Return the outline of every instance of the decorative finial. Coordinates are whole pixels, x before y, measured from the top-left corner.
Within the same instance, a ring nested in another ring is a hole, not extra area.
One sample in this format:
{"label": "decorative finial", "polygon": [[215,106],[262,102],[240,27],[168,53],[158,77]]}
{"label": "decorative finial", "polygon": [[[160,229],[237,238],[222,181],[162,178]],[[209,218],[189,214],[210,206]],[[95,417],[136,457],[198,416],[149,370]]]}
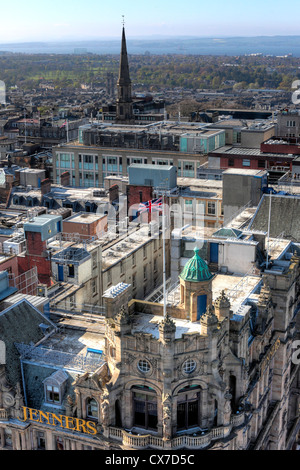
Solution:
{"label": "decorative finial", "polygon": [[122,22],[123,28],[125,25],[125,18],[123,14],[122,16]]}

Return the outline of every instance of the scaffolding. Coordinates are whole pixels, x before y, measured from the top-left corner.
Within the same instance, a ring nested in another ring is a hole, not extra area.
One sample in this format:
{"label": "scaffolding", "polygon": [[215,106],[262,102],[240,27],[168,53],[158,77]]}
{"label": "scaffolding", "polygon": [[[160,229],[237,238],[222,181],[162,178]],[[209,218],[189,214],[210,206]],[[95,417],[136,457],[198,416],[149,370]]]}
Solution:
{"label": "scaffolding", "polygon": [[36,266],[18,276],[16,276],[12,273],[9,274],[9,285],[17,288],[19,292],[28,295],[37,295],[37,288],[39,283],[38,278],[37,268]]}

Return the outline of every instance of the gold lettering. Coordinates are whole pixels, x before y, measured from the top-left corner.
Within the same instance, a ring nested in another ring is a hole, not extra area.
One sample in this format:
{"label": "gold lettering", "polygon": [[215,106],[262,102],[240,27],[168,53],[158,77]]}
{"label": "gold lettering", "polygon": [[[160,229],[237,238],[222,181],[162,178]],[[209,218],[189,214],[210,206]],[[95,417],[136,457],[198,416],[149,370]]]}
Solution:
{"label": "gold lettering", "polygon": [[86,424],[84,420],[76,418],[75,419],[77,423],[76,430],[76,431],[80,432],[81,428],[83,428],[83,431],[82,432],[86,433],[86,431],[85,424]]}
{"label": "gold lettering", "polygon": [[90,434],[97,434],[96,423],[89,421],[87,421],[86,424],[87,428],[91,430],[91,432],[87,431],[89,435]]}
{"label": "gold lettering", "polygon": [[36,414],[37,416],[39,412],[37,411],[39,410],[31,409],[29,407],[28,411],[29,409],[29,418],[31,421],[35,421],[39,422],[39,421],[38,417],[37,419],[33,419],[37,417]]}
{"label": "gold lettering", "polygon": [[65,427],[68,429],[74,430],[77,428],[73,427],[71,427],[70,424],[72,424],[74,426],[74,418],[66,416],[65,417]]}
{"label": "gold lettering", "polygon": [[22,407],[23,409],[23,415],[24,419],[23,420],[18,417],[19,420],[23,422],[27,421],[28,417],[27,419],[27,411],[26,413],[27,407]]}
{"label": "gold lettering", "polygon": [[45,413],[41,411],[39,411],[40,420],[39,421],[40,423],[44,423],[43,419],[41,418],[45,418],[47,422],[47,424],[51,424],[50,421],[50,415],[49,417],[50,413],[49,412]]}
{"label": "gold lettering", "polygon": [[56,426],[55,419],[60,425],[60,427],[63,427],[63,421],[62,423],[63,419],[62,416],[60,416],[58,417],[57,415],[53,414],[51,414],[53,421],[51,424],[54,426]]}
{"label": "gold lettering", "polygon": [[90,421],[86,422],[85,420],[62,415],[57,416],[56,414],[33,409],[26,407],[22,407],[23,411],[23,419],[18,417],[19,420],[23,422],[29,420],[45,424],[49,424],[53,426],[61,425],[60,427],[68,429],[79,432],[90,434],[97,434],[96,423]]}

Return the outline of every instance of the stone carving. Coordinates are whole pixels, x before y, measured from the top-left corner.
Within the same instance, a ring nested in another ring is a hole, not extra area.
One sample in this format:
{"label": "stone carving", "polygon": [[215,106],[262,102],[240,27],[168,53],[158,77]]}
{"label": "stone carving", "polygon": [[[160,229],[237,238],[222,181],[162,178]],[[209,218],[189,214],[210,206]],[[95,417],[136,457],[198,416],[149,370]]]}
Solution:
{"label": "stone carving", "polygon": [[67,397],[66,410],[66,412],[68,416],[75,416],[76,406],[76,402],[69,394]]}
{"label": "stone carving", "polygon": [[102,396],[101,404],[101,408],[102,422],[103,426],[107,427],[109,424],[109,393],[106,391],[105,391]]}
{"label": "stone carving", "polygon": [[171,423],[171,408],[172,410],[171,396],[170,394],[166,394],[165,398],[163,398],[163,421],[162,419],[163,425],[163,433],[164,439],[170,440],[172,438]]}

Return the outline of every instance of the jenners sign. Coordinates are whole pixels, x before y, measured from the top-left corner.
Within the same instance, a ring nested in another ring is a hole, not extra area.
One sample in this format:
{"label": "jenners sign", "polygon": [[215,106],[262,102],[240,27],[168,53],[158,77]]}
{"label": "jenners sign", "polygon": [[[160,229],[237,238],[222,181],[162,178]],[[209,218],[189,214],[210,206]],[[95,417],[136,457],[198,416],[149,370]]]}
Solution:
{"label": "jenners sign", "polygon": [[39,423],[51,425],[51,426],[63,428],[72,431],[80,432],[93,435],[97,434],[96,423],[90,421],[86,421],[82,419],[61,415],[57,415],[53,413],[47,412],[43,412],[39,410],[33,409],[27,407],[23,407],[23,419],[18,418],[21,422],[31,421]]}

